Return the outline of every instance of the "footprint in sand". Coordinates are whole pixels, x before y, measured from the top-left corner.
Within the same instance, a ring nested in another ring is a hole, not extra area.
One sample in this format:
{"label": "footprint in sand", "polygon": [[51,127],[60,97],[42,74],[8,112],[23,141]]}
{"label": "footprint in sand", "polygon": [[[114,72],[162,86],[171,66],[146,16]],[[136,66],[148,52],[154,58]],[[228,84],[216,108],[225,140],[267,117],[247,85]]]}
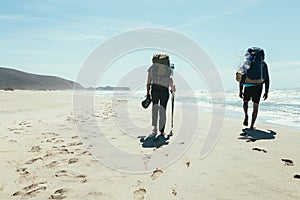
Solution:
{"label": "footprint in sand", "polygon": [[59,134],[58,133],[50,132],[44,132],[46,133],[42,133],[42,135],[46,135],[59,136]]}
{"label": "footprint in sand", "polygon": [[41,148],[40,146],[32,146],[30,152],[40,152]]}
{"label": "footprint in sand", "polygon": [[64,140],[60,139],[56,139],[58,140],[55,140],[54,144],[55,142],[55,144],[60,143],[64,143]]}
{"label": "footprint in sand", "polygon": [[134,200],[143,200],[144,198],[145,193],[146,195],[146,189],[142,188],[139,189],[134,191],[133,194]]}
{"label": "footprint in sand", "polygon": [[50,163],[45,165],[46,168],[52,168],[58,165],[59,164],[58,161],[54,161],[50,162]]}
{"label": "footprint in sand", "polygon": [[288,159],[281,159],[281,161],[283,161],[285,166],[294,166],[294,164],[292,160]]}
{"label": "footprint in sand", "polygon": [[21,195],[23,197],[27,197],[25,198],[32,197],[37,196],[35,195],[43,191],[47,190],[47,187],[45,185],[48,183],[46,182],[38,182],[40,183],[35,183],[30,185],[23,188],[22,191],[18,191],[11,195],[13,196],[17,196]]}
{"label": "footprint in sand", "polygon": [[28,172],[26,167],[21,167],[23,168],[17,168],[17,170],[16,171],[22,176],[29,174],[29,172]]}
{"label": "footprint in sand", "polygon": [[78,162],[79,159],[77,158],[71,158],[70,160],[69,158],[68,164],[72,164]]}
{"label": "footprint in sand", "polygon": [[177,195],[177,193],[175,189],[172,189],[172,195],[175,196]]}
{"label": "footprint in sand", "polygon": [[86,175],[78,174],[74,173],[70,173],[65,170],[60,170],[55,173],[55,177],[57,177],[62,178],[64,182],[76,182],[78,181],[82,183],[86,183],[87,182]]}
{"label": "footprint in sand", "polygon": [[[57,139],[55,136],[54,138],[48,139],[46,141],[47,143],[51,143],[56,141]],[[62,142],[64,142],[63,140]]]}
{"label": "footprint in sand", "polygon": [[49,199],[63,199],[67,197],[65,194],[70,190],[66,188],[61,188],[63,189],[59,189],[54,192],[54,193],[50,195]]}
{"label": "footprint in sand", "polygon": [[75,149],[74,152],[78,155],[92,155],[89,151],[80,149]]}
{"label": "footprint in sand", "polygon": [[42,158],[40,157],[36,157],[38,158],[34,158],[26,162],[25,164],[32,164],[38,160],[42,160]]}
{"label": "footprint in sand", "polygon": [[71,154],[75,153],[70,151],[66,148],[62,148],[64,147],[57,149],[59,150],[59,154]]}
{"label": "footprint in sand", "polygon": [[150,162],[151,158],[152,157],[148,155],[144,155],[146,156],[142,158],[144,162],[145,170],[149,169],[148,168],[148,163]]}
{"label": "footprint in sand", "polygon": [[68,176],[67,171],[65,170],[60,170],[56,172],[55,175],[56,177],[67,176]]}
{"label": "footprint in sand", "polygon": [[19,175],[19,183],[28,183],[28,181],[32,182],[32,179],[33,181],[36,177],[37,176],[33,176],[35,175],[31,173],[30,166],[29,169],[26,167],[19,167],[19,165],[16,169],[16,171]]}
{"label": "footprint in sand", "polygon": [[189,160],[187,161],[186,162],[186,166],[189,167],[191,163]]}
{"label": "footprint in sand", "polygon": [[46,151],[46,154],[42,157],[49,157],[53,155],[53,152],[51,150],[47,150],[49,151]]}
{"label": "footprint in sand", "polygon": [[14,196],[18,196],[23,194],[23,192],[19,191],[18,191],[13,194],[11,195]]}
{"label": "footprint in sand", "polygon": [[157,170],[154,170],[151,176],[152,180],[156,180],[163,172],[163,171],[159,169],[155,169]]}
{"label": "footprint in sand", "polygon": [[73,118],[72,117],[68,117],[67,116],[66,121],[73,121]]}
{"label": "footprint in sand", "polygon": [[8,130],[15,133],[15,134],[19,134],[21,133],[19,132],[24,130],[24,128],[8,128]]}
{"label": "footprint in sand", "polygon": [[253,148],[251,149],[253,150],[261,152],[266,153],[268,152],[264,149],[256,148],[257,147]]}
{"label": "footprint in sand", "polygon": [[69,143],[68,146],[76,146],[84,144],[81,142],[71,142],[73,143]]}
{"label": "footprint in sand", "polygon": [[27,127],[31,127],[31,123],[30,122],[22,121],[24,122],[20,122],[19,125],[25,127],[23,126]]}
{"label": "footprint in sand", "polygon": [[[97,199],[99,199],[99,197],[104,195],[102,192],[100,192],[92,191],[94,192],[90,192],[86,195],[89,197],[90,196],[95,197],[92,199],[96,199],[96,197],[98,197]],[[88,197],[88,199],[89,199],[89,198]]]}

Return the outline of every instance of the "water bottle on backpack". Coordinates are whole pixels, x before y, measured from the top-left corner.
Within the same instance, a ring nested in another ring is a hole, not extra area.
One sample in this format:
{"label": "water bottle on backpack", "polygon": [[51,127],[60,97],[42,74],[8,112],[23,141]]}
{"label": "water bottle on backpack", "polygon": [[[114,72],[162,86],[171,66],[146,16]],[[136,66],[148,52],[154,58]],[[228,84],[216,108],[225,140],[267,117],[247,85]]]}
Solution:
{"label": "water bottle on backpack", "polygon": [[251,66],[252,57],[250,53],[248,52],[246,52],[244,56],[245,58],[245,59],[242,64],[239,68],[237,72],[236,73],[236,79],[238,82],[242,81],[242,77],[246,74],[247,71]]}

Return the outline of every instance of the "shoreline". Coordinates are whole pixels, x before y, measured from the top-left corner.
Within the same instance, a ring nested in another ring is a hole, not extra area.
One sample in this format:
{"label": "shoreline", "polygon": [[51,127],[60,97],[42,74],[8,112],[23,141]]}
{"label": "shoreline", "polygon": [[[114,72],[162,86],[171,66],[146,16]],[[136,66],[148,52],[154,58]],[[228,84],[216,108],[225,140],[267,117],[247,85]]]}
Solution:
{"label": "shoreline", "polygon": [[[76,90],[79,94],[92,95],[103,97],[111,97],[114,93],[116,96],[116,98],[139,99],[138,100],[142,101],[144,97],[143,98],[144,91],[130,91],[130,93],[127,91],[98,91],[92,92],[89,90]],[[260,106],[258,115],[257,122],[261,124],[265,124],[264,123],[280,127],[283,127],[291,129],[300,130],[300,126],[296,124],[286,124],[279,120],[277,124],[274,120],[274,116],[270,116],[270,111],[265,110],[264,111],[265,107],[264,103],[268,103],[268,99],[266,102],[262,101]],[[242,105],[242,101],[237,95],[235,99],[240,100],[240,107],[236,107],[232,108],[232,105],[225,105],[225,110],[226,116],[236,119],[239,119],[243,120],[244,115]],[[5,93],[18,92],[24,93],[31,92],[44,92],[63,93],[74,94],[74,90],[18,90],[12,91],[0,91]],[[198,108],[202,111],[209,113],[211,112],[212,105],[207,102],[197,100]],[[174,103],[180,103],[190,105],[195,103],[181,101],[182,99],[176,102],[176,98]],[[249,104],[249,112],[251,115],[252,109],[252,101]],[[203,93],[207,93],[207,91],[200,90],[197,92]],[[230,91],[225,91],[225,95],[227,92],[232,93],[232,90],[228,90]],[[134,95],[129,97],[128,94]],[[296,88],[291,90],[298,89]],[[225,103],[227,103],[226,101],[225,99]]]}

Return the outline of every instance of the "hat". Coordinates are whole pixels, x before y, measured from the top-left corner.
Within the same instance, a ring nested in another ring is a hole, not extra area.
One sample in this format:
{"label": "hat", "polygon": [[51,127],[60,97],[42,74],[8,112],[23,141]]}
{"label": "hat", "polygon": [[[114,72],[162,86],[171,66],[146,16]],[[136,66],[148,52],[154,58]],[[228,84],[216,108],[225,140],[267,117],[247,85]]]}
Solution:
{"label": "hat", "polygon": [[148,108],[152,101],[149,95],[147,95],[145,101],[144,99],[141,103],[143,108],[146,108],[144,109]]}

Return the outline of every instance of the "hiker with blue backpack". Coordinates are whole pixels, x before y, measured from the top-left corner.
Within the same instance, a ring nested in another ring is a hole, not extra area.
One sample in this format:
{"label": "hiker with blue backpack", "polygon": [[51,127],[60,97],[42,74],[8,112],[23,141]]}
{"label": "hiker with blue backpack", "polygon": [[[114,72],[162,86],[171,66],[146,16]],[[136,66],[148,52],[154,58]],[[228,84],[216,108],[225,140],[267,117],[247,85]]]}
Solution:
{"label": "hiker with blue backpack", "polygon": [[[267,100],[268,96],[270,82],[268,70],[268,66],[264,60],[265,56],[263,49],[257,47],[253,47],[248,49],[245,55],[245,61],[239,70],[236,74],[236,79],[239,83],[239,97],[243,99],[244,103],[243,102],[243,107],[245,116],[244,118],[243,125],[248,126],[248,103],[251,99],[253,103],[253,109],[251,122],[250,129],[254,129],[254,125],[257,117],[259,104],[261,96],[263,89],[263,85],[265,85],[265,91],[263,96],[263,100]],[[244,87],[244,92],[242,91]]]}

